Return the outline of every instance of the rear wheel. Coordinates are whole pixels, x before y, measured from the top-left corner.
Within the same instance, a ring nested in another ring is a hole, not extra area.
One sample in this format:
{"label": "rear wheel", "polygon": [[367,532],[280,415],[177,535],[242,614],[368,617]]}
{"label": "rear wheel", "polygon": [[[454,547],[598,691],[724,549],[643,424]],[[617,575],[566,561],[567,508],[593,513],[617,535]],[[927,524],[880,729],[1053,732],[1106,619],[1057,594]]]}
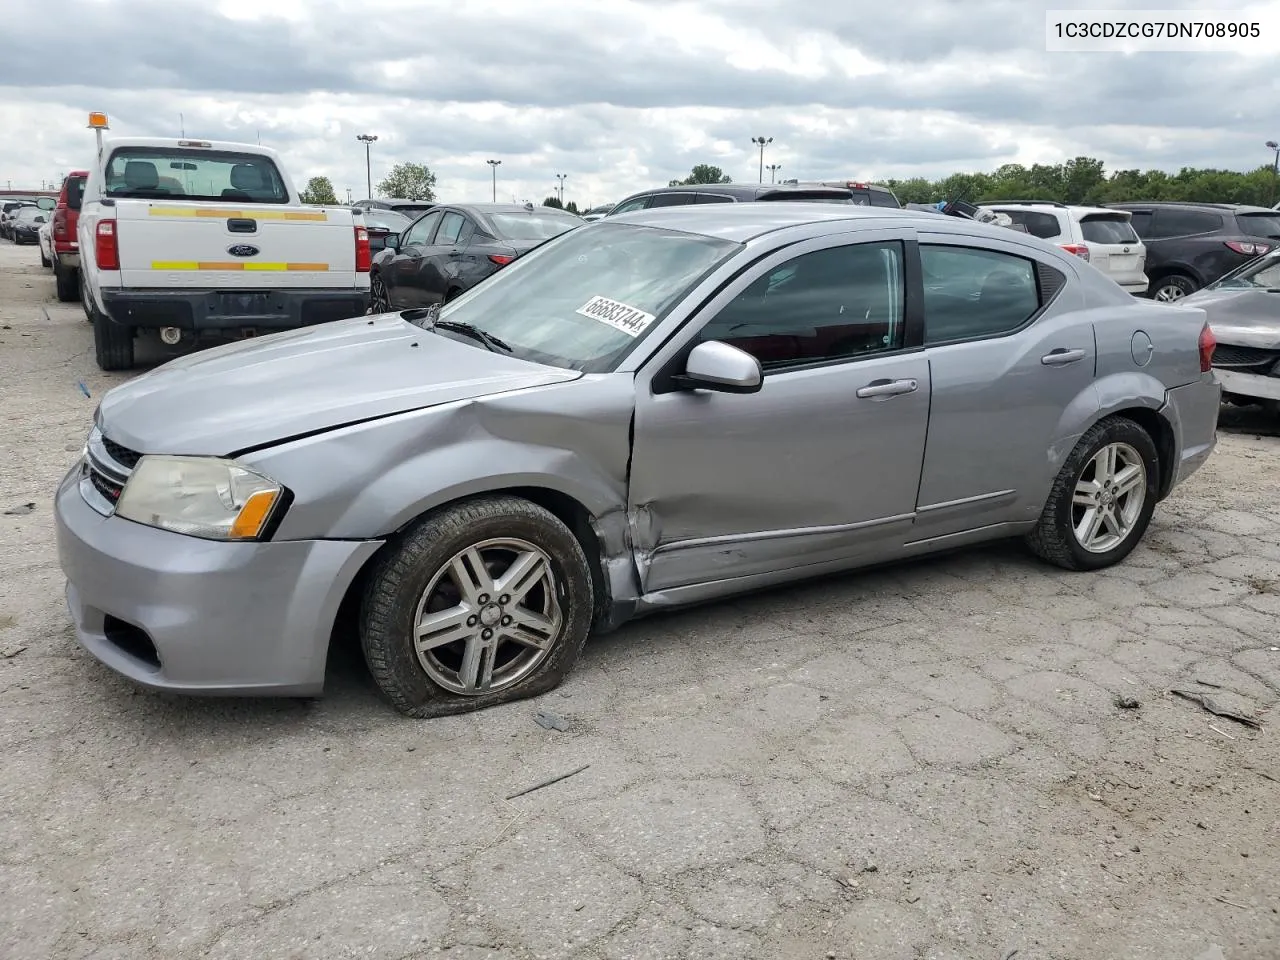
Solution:
{"label": "rear wheel", "polygon": [[1149,294],[1152,299],[1161,302],[1175,302],[1193,293],[1199,288],[1197,283],[1189,277],[1181,274],[1172,274],[1152,281],[1149,288]]}
{"label": "rear wheel", "polygon": [[134,364],[134,332],[132,328],[117,324],[101,313],[87,296],[82,301],[93,325],[96,362],[102,371],[118,371],[131,369]]}
{"label": "rear wheel", "polygon": [[73,302],[79,297],[78,270],[63,267],[60,263],[54,261],[54,269],[57,297],[60,302]]}
{"label": "rear wheel", "polygon": [[594,608],[591,571],[585,554],[574,534],[550,512],[521,498],[501,496],[460,503],[424,520],[382,558],[371,575],[362,603],[360,630],[365,657],[377,685],[398,712],[420,718],[461,713],[541,694],[557,686],[574,666],[589,631]]}
{"label": "rear wheel", "polygon": [[52,261],[46,256],[44,248],[42,244],[38,243],[40,254],[41,267],[49,268],[52,264]]}
{"label": "rear wheel", "polygon": [[1106,417],[1087,431],[1067,458],[1051,490],[1036,528],[1027,537],[1028,546],[1042,559],[1069,570],[1095,570],[1120,562],[1132,551],[1147,530],[1158,496],[1160,469],[1155,442],[1141,426],[1123,417]]}

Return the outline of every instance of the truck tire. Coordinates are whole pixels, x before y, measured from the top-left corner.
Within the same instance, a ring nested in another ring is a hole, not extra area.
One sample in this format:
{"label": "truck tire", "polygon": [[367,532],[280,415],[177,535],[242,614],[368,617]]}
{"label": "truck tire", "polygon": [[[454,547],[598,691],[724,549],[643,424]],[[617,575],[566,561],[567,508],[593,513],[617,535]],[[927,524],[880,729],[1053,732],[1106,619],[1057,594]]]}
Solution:
{"label": "truck tire", "polygon": [[95,310],[93,322],[96,360],[99,367],[103,372],[128,370],[134,366],[134,333],[132,328],[120,325]]}
{"label": "truck tire", "polygon": [[52,262],[46,255],[43,247],[41,244],[39,248],[40,252],[41,267],[48,268],[52,266]]}
{"label": "truck tire", "polygon": [[57,297],[60,302],[73,302],[79,298],[78,270],[64,268],[55,260],[54,269]]}

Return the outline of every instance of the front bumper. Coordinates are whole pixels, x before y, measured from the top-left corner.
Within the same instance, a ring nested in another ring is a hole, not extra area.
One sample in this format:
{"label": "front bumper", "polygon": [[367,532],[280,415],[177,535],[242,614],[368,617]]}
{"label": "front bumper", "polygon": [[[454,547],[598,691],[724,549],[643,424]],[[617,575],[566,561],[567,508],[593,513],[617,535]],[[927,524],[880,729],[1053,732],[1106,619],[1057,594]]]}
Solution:
{"label": "front bumper", "polygon": [[1226,393],[1257,399],[1280,400],[1280,376],[1274,376],[1215,368],[1215,373]]}
{"label": "front bumper", "polygon": [[55,496],[55,523],[59,560],[67,580],[67,602],[79,642],[103,664],[152,689],[189,694],[310,696],[322,692],[329,640],[339,604],[362,565],[382,544],[378,541],[291,541],[256,543],[216,543],[156,529],[91,510],[80,492],[81,467],[77,465],[62,481]]}
{"label": "front bumper", "polygon": [[30,230],[17,229],[13,231],[13,239],[15,243],[34,243],[38,241],[38,231]]}
{"label": "front bumper", "polygon": [[171,289],[153,290],[101,290],[103,305],[108,316],[117,323],[135,328],[152,329],[175,327],[195,333],[248,329],[259,331],[291,329],[365,315],[369,305],[369,290],[315,288],[254,290]]}

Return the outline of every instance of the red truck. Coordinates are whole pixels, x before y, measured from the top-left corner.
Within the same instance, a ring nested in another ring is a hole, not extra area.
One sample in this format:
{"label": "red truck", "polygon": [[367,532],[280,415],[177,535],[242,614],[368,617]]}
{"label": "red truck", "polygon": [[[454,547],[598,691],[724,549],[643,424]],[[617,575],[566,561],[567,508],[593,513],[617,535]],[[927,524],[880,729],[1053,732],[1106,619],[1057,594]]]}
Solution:
{"label": "red truck", "polygon": [[79,282],[80,255],[77,237],[77,224],[88,171],[72,171],[64,180],[54,210],[52,223],[53,265],[58,299],[63,302],[72,302],[80,299]]}

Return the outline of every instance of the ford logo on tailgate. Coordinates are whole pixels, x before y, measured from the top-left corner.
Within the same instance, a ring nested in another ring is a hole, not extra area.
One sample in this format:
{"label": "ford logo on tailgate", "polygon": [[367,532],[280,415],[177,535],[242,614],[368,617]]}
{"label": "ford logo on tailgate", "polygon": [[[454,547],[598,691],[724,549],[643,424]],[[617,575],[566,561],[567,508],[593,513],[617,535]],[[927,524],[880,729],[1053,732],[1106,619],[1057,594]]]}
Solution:
{"label": "ford logo on tailgate", "polygon": [[227,251],[231,256],[244,258],[258,255],[260,251],[258,247],[248,244],[236,244],[227,248]]}

